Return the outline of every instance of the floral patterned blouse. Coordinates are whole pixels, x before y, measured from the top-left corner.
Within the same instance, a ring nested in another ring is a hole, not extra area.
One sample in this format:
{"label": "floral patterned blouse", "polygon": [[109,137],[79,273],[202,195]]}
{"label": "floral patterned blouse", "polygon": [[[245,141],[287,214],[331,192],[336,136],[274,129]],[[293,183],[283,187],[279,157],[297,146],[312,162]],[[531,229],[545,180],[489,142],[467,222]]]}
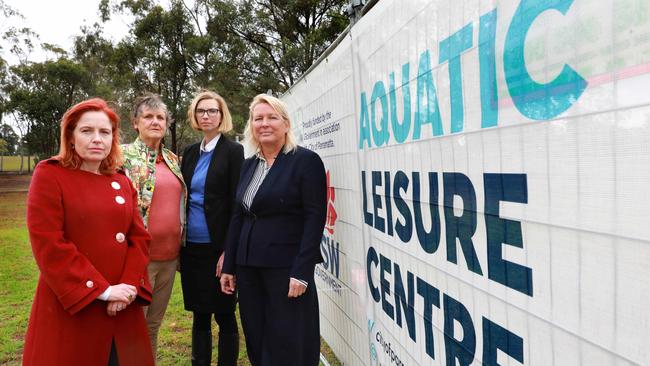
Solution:
{"label": "floral patterned blouse", "polygon": [[[149,211],[155,187],[155,179],[156,161],[158,157],[158,152],[150,148],[137,137],[134,142],[130,144],[125,144],[121,146],[124,157],[123,169],[132,182],[134,187],[138,194],[138,206],[145,225],[148,225]],[[180,202],[180,213],[181,227],[184,228],[186,214],[185,203],[187,199],[187,188],[184,182],[180,169],[178,157],[171,151],[161,146],[162,155],[163,159],[171,171],[182,183],[183,191]]]}

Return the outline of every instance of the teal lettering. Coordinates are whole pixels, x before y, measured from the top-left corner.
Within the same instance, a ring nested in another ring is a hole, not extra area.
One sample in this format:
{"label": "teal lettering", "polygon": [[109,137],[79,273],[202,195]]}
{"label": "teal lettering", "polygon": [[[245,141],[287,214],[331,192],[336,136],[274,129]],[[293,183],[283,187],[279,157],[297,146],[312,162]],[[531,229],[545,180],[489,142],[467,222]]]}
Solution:
{"label": "teal lettering", "polygon": [[[390,134],[388,128],[388,102],[384,84],[382,81],[376,81],[371,98],[371,115],[372,135],[375,146],[379,147],[389,142]],[[377,128],[376,107],[376,101],[379,100],[381,108],[382,114],[379,124],[381,128]]]}
{"label": "teal lettering", "polygon": [[507,86],[515,106],[524,116],[536,120],[548,120],[562,113],[572,106],[585,90],[587,83],[575,70],[565,64],[560,74],[552,82],[541,84],[533,80],[526,68],[524,57],[524,49],[527,33],[535,20],[539,15],[547,10],[554,9],[565,15],[574,0],[551,0],[547,1],[529,0],[522,0],[516,10],[506,36],[504,56],[504,69]]}
{"label": "teal lettering", "polygon": [[409,87],[409,70],[410,66],[409,63],[405,63],[402,67],[402,81],[401,86],[403,98],[403,119],[400,124],[397,114],[395,80],[394,72],[389,75],[389,94],[391,118],[391,122],[394,138],[398,143],[402,143],[407,139],[410,128],[411,120],[410,92]]}
{"label": "teal lettering", "polygon": [[451,111],[451,133],[463,131],[464,120],[461,65],[461,60],[460,56],[462,52],[472,47],[472,40],[473,30],[472,23],[470,23],[440,43],[439,48],[439,64],[449,60],[450,93]]}
{"label": "teal lettering", "polygon": [[420,56],[417,80],[417,97],[416,112],[414,120],[414,129],[412,139],[416,140],[420,139],[422,125],[431,123],[434,136],[438,136],[443,134],[442,125],[436,89],[433,80],[431,69],[429,50],[425,50]]}
{"label": "teal lettering", "polygon": [[480,17],[479,26],[479,43],[478,47],[479,53],[480,81],[481,108],[482,116],[481,127],[484,128],[496,126],[498,119],[498,100],[496,76],[495,45],[497,12],[496,9]]}
{"label": "teal lettering", "polygon": [[367,147],[371,149],[372,145],[370,134],[370,125],[367,100],[365,92],[362,92],[361,94],[360,109],[361,107],[360,116],[360,122],[359,145],[359,149],[363,149],[364,141],[367,142]]}

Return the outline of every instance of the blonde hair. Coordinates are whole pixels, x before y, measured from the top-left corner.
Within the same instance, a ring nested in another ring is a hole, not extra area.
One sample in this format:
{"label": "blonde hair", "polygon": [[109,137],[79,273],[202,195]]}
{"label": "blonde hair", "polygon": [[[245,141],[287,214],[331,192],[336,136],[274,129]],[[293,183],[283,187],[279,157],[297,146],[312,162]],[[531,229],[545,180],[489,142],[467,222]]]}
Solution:
{"label": "blonde hair", "polygon": [[201,131],[200,125],[198,123],[195,112],[198,104],[203,100],[211,99],[217,101],[220,111],[222,117],[221,122],[218,128],[218,132],[222,133],[226,133],[232,130],[233,128],[232,118],[225,100],[222,96],[212,91],[206,90],[202,90],[194,97],[188,109],[187,116],[191,127],[196,130]]}
{"label": "blonde hair", "polygon": [[253,98],[249,108],[249,117],[244,132],[244,144],[248,148],[247,150],[257,154],[260,150],[260,145],[254,135],[252,130],[253,116],[253,111],[256,106],[260,104],[267,104],[287,123],[289,127],[285,137],[285,143],[283,149],[284,154],[297,150],[297,145],[292,129],[292,124],[285,104],[279,99],[267,94],[259,94]]}

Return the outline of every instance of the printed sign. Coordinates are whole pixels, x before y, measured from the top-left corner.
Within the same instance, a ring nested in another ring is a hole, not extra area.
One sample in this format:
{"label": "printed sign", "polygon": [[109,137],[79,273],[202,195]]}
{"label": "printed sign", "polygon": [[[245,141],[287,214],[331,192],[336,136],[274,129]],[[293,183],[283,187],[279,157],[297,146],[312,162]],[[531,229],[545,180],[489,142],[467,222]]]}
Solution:
{"label": "printed sign", "polygon": [[284,95],[300,144],[317,152],[326,164],[328,181],[328,218],[320,246],[325,262],[317,267],[322,335],[345,365],[650,365],[650,2],[643,0],[524,0],[457,2],[380,0],[321,62]]}

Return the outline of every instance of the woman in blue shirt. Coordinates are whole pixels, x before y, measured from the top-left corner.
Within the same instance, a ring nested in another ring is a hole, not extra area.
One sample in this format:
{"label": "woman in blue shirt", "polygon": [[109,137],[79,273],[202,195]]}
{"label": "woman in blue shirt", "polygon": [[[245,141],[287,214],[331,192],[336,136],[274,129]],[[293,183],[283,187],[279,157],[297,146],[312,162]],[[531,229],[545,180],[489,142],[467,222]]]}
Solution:
{"label": "woman in blue shirt", "polygon": [[219,95],[210,91],[203,91],[195,96],[188,109],[188,119],[193,128],[203,133],[203,140],[186,148],[183,154],[181,169],[189,194],[188,205],[186,245],[181,249],[180,267],[185,309],[193,312],[192,343],[192,365],[210,365],[212,345],[211,320],[213,315],[219,327],[218,352],[218,365],[235,365],[237,360],[239,340],[235,315],[236,296],[222,293],[219,283],[223,261],[224,245],[243,159],[243,147],[239,144],[231,141],[222,134],[232,130],[232,120],[225,100]]}

